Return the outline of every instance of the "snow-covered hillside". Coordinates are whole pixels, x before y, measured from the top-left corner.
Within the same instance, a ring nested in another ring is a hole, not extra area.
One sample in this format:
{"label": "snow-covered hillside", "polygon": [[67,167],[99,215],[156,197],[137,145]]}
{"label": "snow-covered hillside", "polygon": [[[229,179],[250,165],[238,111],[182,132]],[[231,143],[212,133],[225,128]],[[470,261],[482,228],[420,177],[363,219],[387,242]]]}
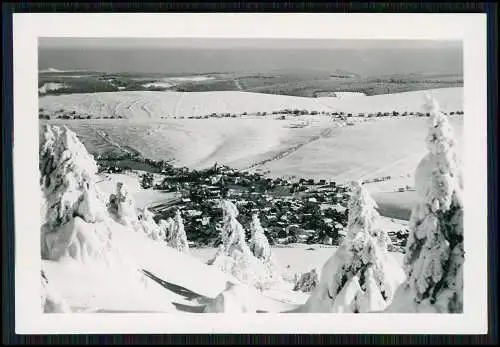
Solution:
{"label": "snow-covered hillside", "polygon": [[[144,157],[157,160],[169,160],[175,165],[195,169],[211,167],[215,162],[239,169],[264,172],[271,176],[293,176],[332,180],[341,183],[351,180],[368,180],[390,176],[392,180],[372,183],[367,186],[387,216],[407,219],[414,200],[414,192],[393,192],[399,188],[413,185],[413,170],[426,150],[420,145],[427,132],[427,117],[416,116],[371,118],[349,117],[355,126],[347,126],[347,122],[320,115],[303,115],[283,120],[274,115],[228,119],[169,119],[147,118],[142,116],[160,117],[167,114],[157,110],[176,107],[179,114],[191,114],[187,105],[193,103],[195,109],[201,110],[207,104],[214,112],[225,112],[230,105],[232,111],[242,113],[248,104],[260,111],[271,103],[278,104],[276,109],[293,108],[286,100],[332,104],[330,110],[357,107],[360,111],[387,112],[394,110],[424,112],[421,106],[427,94],[434,95],[437,101],[451,112],[462,109],[462,87],[387,95],[313,99],[284,96],[233,92],[185,93],[142,92],[79,94],[40,98],[40,103],[48,111],[62,108],[79,109],[102,115],[122,114],[132,116],[129,120],[58,120],[42,121],[51,124],[64,124],[75,132],[93,155],[126,152],[139,153]],[[455,132],[458,157],[462,155],[464,115],[448,117]],[[144,207],[154,197],[145,192],[139,199]],[[229,99],[222,99],[225,94]]]}
{"label": "snow-covered hillside", "polygon": [[[270,171],[271,176],[293,175],[329,179],[340,181],[354,179],[368,179],[390,175],[394,176],[410,174],[423,153],[421,142],[426,133],[426,118],[411,118],[379,119],[349,127],[342,127],[340,122],[329,121],[327,116],[322,121],[318,120],[303,128],[292,128],[288,126],[293,121],[282,121],[267,119],[249,119],[163,120],[144,122],[111,120],[91,121],[77,120],[60,120],[48,121],[48,124],[64,124],[77,133],[90,152],[96,155],[121,150],[116,144],[128,146],[141,153],[144,157],[159,160],[172,160],[175,165],[193,168],[203,168],[210,167],[216,162],[240,169],[245,169],[251,166],[262,171]],[[462,146],[463,116],[449,119],[457,134],[458,146]],[[109,136],[103,139],[102,132]]]}
{"label": "snow-covered hillside", "polygon": [[[387,176],[395,177],[412,173],[425,151],[421,143],[427,132],[427,118],[409,118],[401,117],[393,119],[385,119],[364,123],[351,127],[334,129],[327,135],[302,147],[278,161],[271,161],[260,166],[263,171],[269,170],[274,175],[294,174],[299,176],[323,178],[327,179],[333,178],[341,183],[353,179],[369,179]],[[450,122],[455,130],[458,143],[458,155],[461,156],[463,143],[463,117],[451,118]]]}
{"label": "snow-covered hillside", "polygon": [[340,111],[356,113],[361,112],[365,113],[388,112],[396,111],[401,113],[406,112],[421,112],[422,100],[426,94],[430,94],[439,101],[442,112],[454,112],[458,110],[463,110],[463,88],[457,87],[455,88],[446,88],[416,91],[388,94],[383,94],[363,97],[347,98],[338,98],[332,97],[321,98],[321,102],[328,106],[334,111]]}
{"label": "snow-covered hillside", "polygon": [[72,111],[97,117],[118,117],[140,119],[180,116],[202,116],[213,113],[229,113],[234,114],[277,111],[285,109],[294,109],[331,112],[335,111],[352,112],[376,112],[409,111],[417,112],[420,108],[422,98],[424,94],[429,93],[439,100],[443,111],[455,111],[463,109],[463,88],[445,88],[423,91],[419,91],[385,95],[350,97],[333,97],[311,98],[233,91],[199,92],[169,92],[133,91],[81,94],[73,94],[57,96],[46,96],[40,98],[39,105],[50,114],[59,110]]}
{"label": "snow-covered hillside", "polygon": [[[139,218],[134,209],[133,199],[122,186],[118,183],[114,203],[106,204],[106,195],[97,186],[96,163],[73,132],[66,128],[47,126],[40,147],[40,183],[41,191],[40,210],[42,221],[40,232],[42,267],[42,287],[41,304],[43,312],[172,312],[176,311],[191,312],[200,312],[232,283],[242,288],[237,279],[220,271],[214,266],[209,266],[181,251],[147,233],[144,222],[147,217]],[[250,298],[255,311],[280,311],[290,309],[290,305],[249,288]],[[177,234],[184,232],[178,227]],[[116,211],[111,208],[118,204]],[[150,224],[156,223],[149,219]]]}

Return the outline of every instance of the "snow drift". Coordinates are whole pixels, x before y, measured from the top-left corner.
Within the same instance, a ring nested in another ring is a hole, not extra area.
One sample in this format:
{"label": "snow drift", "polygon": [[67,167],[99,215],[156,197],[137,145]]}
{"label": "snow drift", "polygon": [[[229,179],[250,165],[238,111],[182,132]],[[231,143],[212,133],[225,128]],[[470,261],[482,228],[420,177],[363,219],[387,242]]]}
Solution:
{"label": "snow drift", "polygon": [[42,313],[67,313],[72,311],[66,301],[62,298],[55,288],[49,283],[43,271],[41,271],[41,284],[42,288],[41,295]]}
{"label": "snow drift", "polygon": [[204,309],[204,313],[256,313],[257,310],[253,303],[254,297],[252,297],[252,290],[249,286],[233,284],[228,282],[225,290],[219,294],[216,298],[207,304]]}
{"label": "snow drift", "polygon": [[168,231],[166,235],[166,239],[168,244],[173,248],[178,250],[182,252],[189,253],[189,249],[188,240],[184,228],[183,220],[182,219],[180,209],[176,209],[175,217],[168,226]]}

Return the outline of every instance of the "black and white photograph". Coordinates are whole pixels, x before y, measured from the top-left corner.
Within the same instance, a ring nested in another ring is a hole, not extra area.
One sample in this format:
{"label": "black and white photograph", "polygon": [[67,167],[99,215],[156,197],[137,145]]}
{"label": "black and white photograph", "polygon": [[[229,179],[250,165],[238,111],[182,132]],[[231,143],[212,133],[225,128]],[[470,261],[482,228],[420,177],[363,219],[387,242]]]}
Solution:
{"label": "black and white photograph", "polygon": [[[17,257],[16,273],[27,295],[20,309],[38,314],[41,322],[26,322],[25,327],[51,323],[50,332],[73,331],[81,318],[87,328],[94,316],[110,320],[132,315],[129,325],[139,326],[142,318],[155,321],[154,332],[170,333],[171,326],[227,332],[254,321],[267,332],[276,323],[280,333],[289,318],[291,333],[307,319],[307,327],[320,324],[326,332],[379,332],[419,324],[437,333],[450,327],[439,319],[449,319],[459,329],[486,329],[486,254],[485,187],[485,80],[484,62],[484,55],[468,43],[485,43],[482,16],[452,21],[423,15],[407,27],[390,26],[407,20],[400,18],[377,19],[375,30],[364,17],[340,17],[336,29],[320,25],[322,18],[309,17],[311,31],[287,30],[282,18],[262,17],[262,27],[249,36],[251,17],[237,14],[220,19],[211,36],[210,20],[186,22],[169,16],[164,20],[144,17],[144,27],[134,35],[126,20],[111,17],[82,28],[75,17],[40,15],[39,24],[18,20],[27,41],[14,46],[14,79],[27,79],[14,86],[16,141],[24,142],[14,150],[15,191],[16,203],[16,242],[29,242],[29,258]],[[106,324],[96,319],[94,331],[104,332]],[[422,19],[422,33],[411,30]],[[20,160],[31,162],[22,170]]]}

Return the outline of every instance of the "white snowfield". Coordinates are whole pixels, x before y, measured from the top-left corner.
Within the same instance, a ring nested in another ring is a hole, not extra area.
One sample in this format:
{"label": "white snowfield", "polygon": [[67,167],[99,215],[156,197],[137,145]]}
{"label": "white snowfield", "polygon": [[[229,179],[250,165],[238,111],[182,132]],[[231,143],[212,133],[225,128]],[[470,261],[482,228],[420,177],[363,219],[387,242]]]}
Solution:
{"label": "white snowfield", "polygon": [[[114,143],[129,146],[140,152],[144,157],[159,160],[172,160],[176,166],[185,166],[197,169],[211,167],[215,162],[239,169],[245,169],[253,166],[263,172],[270,170],[270,176],[292,175],[322,179],[333,179],[339,182],[355,179],[365,179],[412,174],[416,165],[426,150],[420,145],[426,135],[427,117],[379,119],[349,127],[343,127],[325,117],[324,121],[319,121],[303,128],[289,128],[290,121],[242,119],[181,120],[177,119],[152,121],[147,122],[114,120],[87,121],[81,120],[56,120],[49,123],[64,124],[77,133],[89,151],[96,153],[104,152],[114,146],[102,139],[96,132],[104,131]],[[456,132],[460,155],[462,146],[463,116],[449,119]],[[380,184],[368,184],[371,187]],[[400,182],[403,187],[406,182]],[[390,190],[388,186],[383,190]]]}
{"label": "white snowfield", "polygon": [[[214,266],[208,266],[198,259],[150,239],[144,235],[130,230],[116,223],[113,227],[113,246],[120,252],[114,256],[118,260],[107,265],[97,262],[80,263],[69,259],[58,261],[42,260],[42,267],[52,287],[57,290],[57,294],[66,301],[73,312],[171,312],[202,313],[207,304],[213,305],[212,300],[225,290],[228,283],[239,284],[238,280],[224,273]],[[239,286],[247,296],[244,301],[251,302],[252,309],[264,312],[281,312],[295,309],[307,299],[307,295],[288,291],[273,291],[261,293],[244,285]],[[146,276],[141,276],[141,270],[147,271]],[[225,310],[235,308],[225,306]]]}
{"label": "white snowfield", "polygon": [[339,98],[351,97],[366,96],[366,94],[361,92],[332,92],[331,91],[330,96],[320,97],[321,98],[328,98],[332,97]]}
{"label": "white snowfield", "polygon": [[355,114],[362,112],[366,113],[387,112],[397,111],[398,112],[421,112],[422,102],[425,95],[429,94],[439,101],[442,112],[453,112],[463,110],[463,87],[454,87],[450,88],[433,89],[417,91],[388,94],[383,94],[363,97],[361,96],[353,98],[349,97],[345,98],[321,98],[322,102],[334,111],[338,111],[351,112]]}
{"label": "white snowfield", "polygon": [[[260,166],[263,171],[269,170],[273,175],[280,176],[288,174],[294,174],[298,176],[330,179],[334,178],[337,182],[345,182],[350,180],[379,178],[387,176],[396,177],[402,175],[413,174],[414,169],[425,152],[425,148],[421,144],[427,135],[428,117],[417,117],[413,118],[397,117],[398,118],[382,119],[360,124],[352,127],[332,129],[331,133],[311,142],[277,161],[270,161]],[[463,143],[463,116],[449,119],[454,128],[458,143],[458,155],[461,156]]]}
{"label": "white snowfield", "polygon": [[[225,288],[226,282],[231,279],[215,268],[206,265],[196,259],[175,250],[167,246],[149,239],[140,233],[134,232],[116,223],[113,227],[113,246],[120,252],[117,256],[118,263],[106,265],[99,263],[81,263],[67,259],[63,261],[43,261],[42,267],[50,283],[68,303],[73,311],[98,312],[110,312],[114,311],[129,312],[139,311],[144,312],[167,312],[178,311],[174,304],[198,306],[196,303],[190,302],[185,297],[214,297]],[[142,278],[140,270],[145,270],[157,279],[156,281],[147,276]],[[210,277],[210,281],[202,280]],[[194,274],[204,274],[199,276]]]}
{"label": "white snowfield", "polygon": [[209,76],[184,76],[182,77],[168,77],[163,79],[163,80],[168,81],[180,81],[182,82],[187,81],[196,82],[210,80],[214,79],[213,77]]}
{"label": "white snowfield", "polygon": [[49,68],[40,70],[39,69],[39,73],[55,73],[59,72],[61,73],[66,72],[81,71],[83,70],[62,70],[54,68]]}
{"label": "white snowfield", "polygon": [[39,93],[44,94],[50,91],[58,90],[66,87],[66,85],[62,83],[56,83],[48,82],[50,83],[46,83],[41,87],[39,89]]}
{"label": "white snowfield", "polygon": [[147,88],[151,87],[168,88],[174,86],[170,83],[166,82],[150,82],[142,85]]}
{"label": "white snowfield", "polygon": [[442,111],[457,111],[463,109],[463,88],[458,87],[373,96],[310,98],[235,91],[193,92],[128,91],[81,94],[72,94],[57,96],[44,96],[39,99],[39,106],[43,108],[50,113],[62,109],[68,111],[74,111],[96,117],[122,117],[130,119],[144,119],[166,117],[177,117],[202,116],[214,113],[229,113],[233,114],[280,111],[286,109],[296,109],[312,111],[365,113],[374,112],[388,112],[397,111],[419,112],[423,97],[427,92],[439,100]]}

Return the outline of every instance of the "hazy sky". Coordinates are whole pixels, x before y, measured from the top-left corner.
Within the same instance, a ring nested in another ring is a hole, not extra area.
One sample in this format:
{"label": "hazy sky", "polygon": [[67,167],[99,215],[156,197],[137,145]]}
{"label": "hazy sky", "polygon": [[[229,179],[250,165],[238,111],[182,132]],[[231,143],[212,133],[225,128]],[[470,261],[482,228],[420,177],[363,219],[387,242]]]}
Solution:
{"label": "hazy sky", "polygon": [[253,72],[263,72],[274,69],[314,68],[324,70],[333,70],[340,69],[365,74],[414,72],[462,72],[462,47],[459,41],[373,40],[275,39],[242,39],[150,38],[39,38],[39,69],[55,68],[60,69],[82,69],[107,72],[162,72],[166,73],[181,72],[192,73],[242,71]]}
{"label": "hazy sky", "polygon": [[218,39],[196,38],[39,38],[39,45],[40,49],[47,48],[157,48],[173,49],[177,48],[214,49],[240,49],[244,48],[255,49],[353,49],[438,49],[461,48],[460,41],[403,40],[342,40],[310,39]]}

